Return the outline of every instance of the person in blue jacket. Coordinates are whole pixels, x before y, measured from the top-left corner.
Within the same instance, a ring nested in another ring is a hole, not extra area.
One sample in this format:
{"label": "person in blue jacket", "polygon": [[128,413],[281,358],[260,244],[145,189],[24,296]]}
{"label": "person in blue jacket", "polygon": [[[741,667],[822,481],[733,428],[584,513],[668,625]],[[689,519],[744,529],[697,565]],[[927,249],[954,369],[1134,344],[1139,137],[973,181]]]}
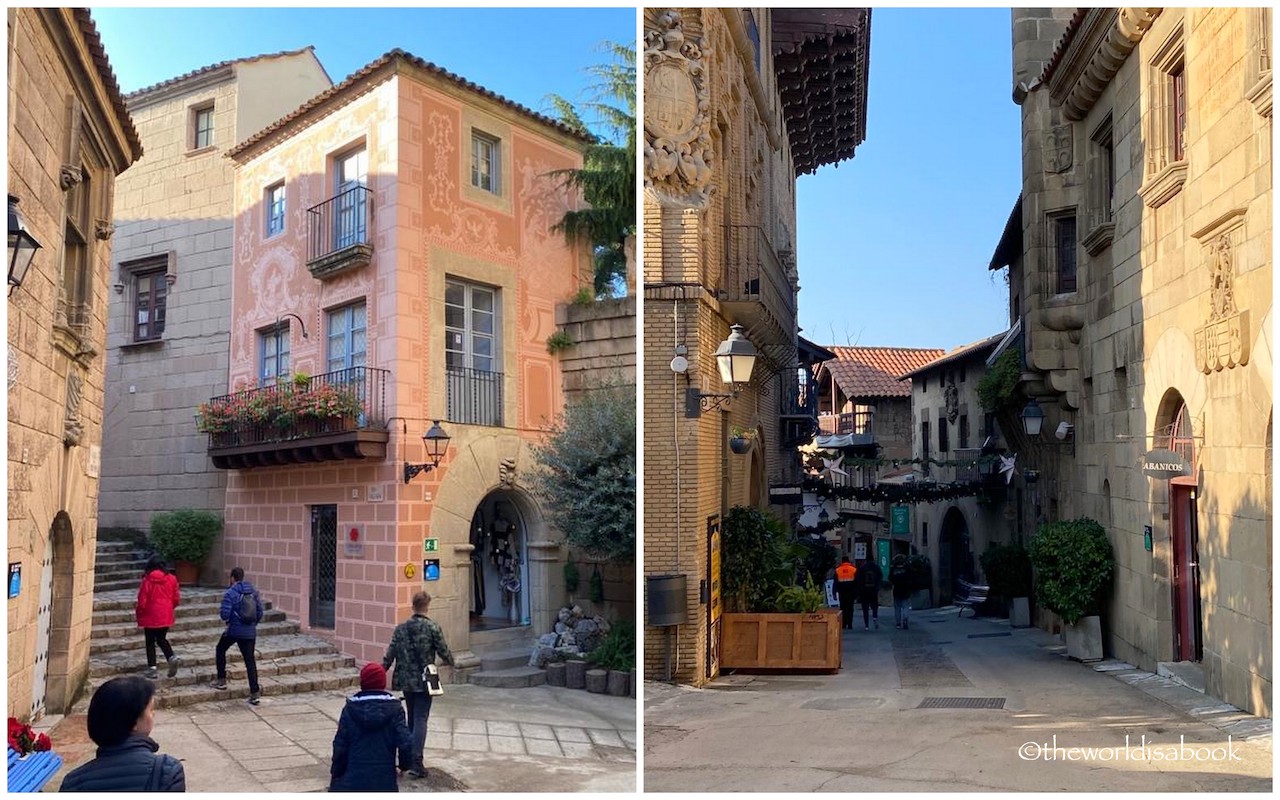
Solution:
{"label": "person in blue jacket", "polygon": [[403,706],[387,689],[387,673],[379,663],[368,663],[360,671],[360,691],[348,699],[341,713],[333,746],[330,792],[357,791],[398,791],[396,763],[406,767],[413,764],[410,753],[412,740]]}
{"label": "person in blue jacket", "polygon": [[250,693],[249,704],[258,705],[260,689],[256,667],[255,652],[257,626],[264,614],[264,608],[259,594],[252,584],[244,579],[244,570],[238,566],[230,571],[230,584],[223,597],[220,609],[220,617],[228,626],[216,646],[215,655],[216,679],[210,684],[214,689],[226,690],[226,653],[234,643],[244,658]]}
{"label": "person in blue jacket", "polygon": [[95,758],[71,771],[62,782],[59,792],[186,792],[184,769],[180,762],[172,756],[158,753],[159,746],[151,737],[154,723],[155,685],[148,679],[137,675],[112,678],[94,692],[87,710],[87,732],[97,747]]}

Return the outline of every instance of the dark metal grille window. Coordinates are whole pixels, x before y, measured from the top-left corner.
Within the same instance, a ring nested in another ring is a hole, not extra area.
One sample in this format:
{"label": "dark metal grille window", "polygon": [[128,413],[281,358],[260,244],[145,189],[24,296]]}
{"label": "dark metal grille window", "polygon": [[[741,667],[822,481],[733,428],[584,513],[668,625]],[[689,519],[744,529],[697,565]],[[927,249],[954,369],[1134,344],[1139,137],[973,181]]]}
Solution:
{"label": "dark metal grille window", "polygon": [[930,453],[930,424],[928,420],[921,421],[922,463],[922,470],[925,475],[929,475],[930,467],[929,461]]}
{"label": "dark metal grille window", "polygon": [[1178,64],[1170,74],[1170,87],[1172,106],[1171,120],[1172,124],[1171,139],[1173,160],[1182,160],[1185,156],[1184,144],[1187,112],[1185,75],[1184,65]]}
{"label": "dark metal grille window", "polygon": [[194,149],[200,149],[212,146],[213,142],[213,106],[195,110],[194,128],[195,130]]}
{"label": "dark metal grille window", "polygon": [[134,341],[139,342],[159,339],[164,331],[168,285],[165,279],[165,269],[161,269],[137,275],[135,279],[134,315]]}
{"label": "dark metal grille window", "polygon": [[939,453],[944,453],[948,452],[948,427],[945,415],[940,415],[938,421],[938,445]]}
{"label": "dark metal grille window", "polygon": [[1064,216],[1053,220],[1057,276],[1057,293],[1068,293],[1077,291],[1076,227],[1076,218],[1072,216]]}
{"label": "dark metal grille window", "polygon": [[960,415],[958,422],[958,448],[963,449],[968,448],[969,434],[969,427],[967,415]]}
{"label": "dark metal grille window", "polygon": [[311,588],[310,595],[310,624],[314,628],[334,629],[336,620],[335,608],[336,602],[336,559],[337,529],[336,506],[332,505],[312,506]]}

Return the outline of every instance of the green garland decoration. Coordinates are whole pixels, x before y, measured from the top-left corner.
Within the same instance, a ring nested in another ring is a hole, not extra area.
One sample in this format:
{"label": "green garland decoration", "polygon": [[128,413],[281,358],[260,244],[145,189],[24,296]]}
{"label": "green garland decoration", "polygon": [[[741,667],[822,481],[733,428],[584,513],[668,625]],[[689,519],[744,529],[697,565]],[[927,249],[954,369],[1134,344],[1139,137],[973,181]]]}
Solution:
{"label": "green garland decoration", "polygon": [[[896,468],[902,465],[922,465],[927,463],[934,466],[945,467],[960,467],[983,466],[1000,463],[1001,458],[1000,454],[988,454],[975,459],[953,460],[910,458],[901,458],[891,459],[883,458],[845,457],[841,467],[874,467],[878,468],[889,466]],[[822,468],[821,456],[814,455],[810,459],[808,465],[811,469],[817,470]]]}
{"label": "green garland decoration", "polygon": [[802,483],[802,491],[811,492],[824,499],[854,500],[864,502],[919,503],[933,503],[977,496],[985,490],[986,484],[980,481],[971,481],[948,483],[895,484],[880,484],[870,487],[834,486],[812,478],[806,478]]}

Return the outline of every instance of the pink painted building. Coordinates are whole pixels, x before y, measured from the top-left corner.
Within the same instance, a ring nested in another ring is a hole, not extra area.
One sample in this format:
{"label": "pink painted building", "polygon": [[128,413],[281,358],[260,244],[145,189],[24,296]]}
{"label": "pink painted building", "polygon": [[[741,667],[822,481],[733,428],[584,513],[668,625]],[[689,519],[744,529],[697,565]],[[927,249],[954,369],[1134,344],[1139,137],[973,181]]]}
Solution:
{"label": "pink painted building", "polygon": [[[555,328],[555,307],[591,281],[589,255],[550,230],[573,201],[551,172],[580,166],[584,140],[572,130],[398,49],[387,54],[228,152],[237,165],[229,393],[209,404],[237,421],[210,425],[209,454],[228,474],[224,569],[239,564],[277,607],[359,659],[380,658],[395,624],[409,615],[411,594],[425,588],[435,598],[431,609],[465,668],[485,652],[526,643],[550,629],[564,594],[562,537],[546,525],[528,485],[534,447],[563,407],[560,366],[546,345]],[[406,464],[431,464],[422,438],[436,419],[452,438],[439,467],[408,477]]]}

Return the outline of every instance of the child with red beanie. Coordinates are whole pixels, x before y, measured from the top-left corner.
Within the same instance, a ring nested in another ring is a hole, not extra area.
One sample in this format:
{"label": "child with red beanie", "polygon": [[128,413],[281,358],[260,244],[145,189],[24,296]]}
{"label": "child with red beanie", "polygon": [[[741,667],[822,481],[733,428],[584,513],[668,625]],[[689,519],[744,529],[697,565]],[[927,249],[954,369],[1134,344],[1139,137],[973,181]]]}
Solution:
{"label": "child with red beanie", "polygon": [[401,765],[411,764],[410,753],[412,742],[403,706],[387,689],[387,673],[379,663],[368,663],[360,671],[361,691],[349,698],[341,714],[333,746],[330,791],[397,791],[397,755]]}

